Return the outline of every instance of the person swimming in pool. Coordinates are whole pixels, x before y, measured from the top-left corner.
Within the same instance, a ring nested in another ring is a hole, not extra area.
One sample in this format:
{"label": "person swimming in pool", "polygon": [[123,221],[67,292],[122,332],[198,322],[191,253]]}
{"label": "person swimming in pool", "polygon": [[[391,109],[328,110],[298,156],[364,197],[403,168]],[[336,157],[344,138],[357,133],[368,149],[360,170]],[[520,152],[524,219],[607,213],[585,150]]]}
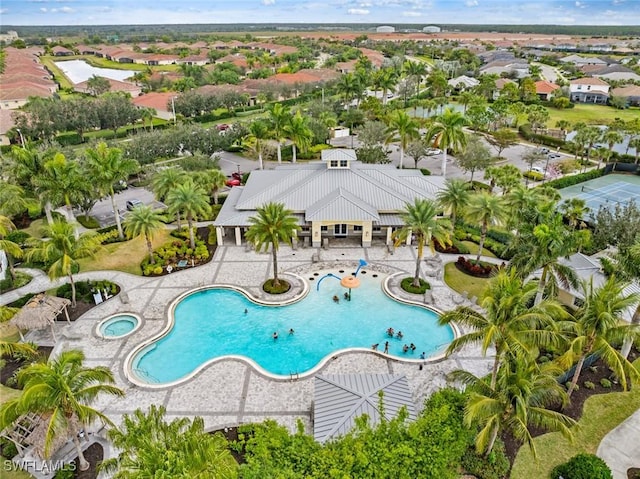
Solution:
{"label": "person swimming in pool", "polygon": [[340,300],[338,296],[336,295],[333,296],[333,300],[335,303],[339,303]]}
{"label": "person swimming in pool", "polygon": [[272,336],[274,340],[277,340],[278,338],[278,333],[276,332],[274,332]]}
{"label": "person swimming in pool", "polygon": [[375,343],[377,344],[373,344],[371,347],[373,351],[377,351],[378,349],[379,343]]}
{"label": "person swimming in pool", "polygon": [[291,328],[289,330],[289,335],[293,335],[294,334],[294,330],[295,329]]}

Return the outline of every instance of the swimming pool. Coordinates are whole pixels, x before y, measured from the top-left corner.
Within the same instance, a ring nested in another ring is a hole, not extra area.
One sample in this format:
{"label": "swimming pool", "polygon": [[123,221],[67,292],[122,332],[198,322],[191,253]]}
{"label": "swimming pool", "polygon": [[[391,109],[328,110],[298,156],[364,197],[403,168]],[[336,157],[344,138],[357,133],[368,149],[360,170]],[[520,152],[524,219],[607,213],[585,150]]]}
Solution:
{"label": "swimming pool", "polygon": [[[379,352],[384,350],[385,342],[389,340],[389,354],[399,359],[418,360],[421,353],[425,352],[427,357],[440,353],[455,336],[450,326],[437,326],[437,313],[424,307],[401,303],[388,297],[381,289],[383,276],[370,271],[363,271],[358,275],[362,286],[352,291],[352,301],[344,299],[345,290],[334,278],[325,278],[316,292],[316,284],[328,271],[309,274],[312,279],[309,294],[300,301],[290,305],[274,307],[257,304],[237,290],[213,287],[191,293],[179,300],[173,309],[174,319],[173,325],[165,335],[132,354],[127,368],[137,381],[145,383],[168,383],[177,381],[189,375],[205,362],[224,356],[241,356],[253,361],[258,368],[269,374],[288,377],[292,374],[304,374],[338,351],[354,348],[371,349],[371,345],[378,344]],[[403,333],[402,339],[388,337],[387,331],[390,327]],[[413,343],[417,348],[403,353],[403,345]],[[350,274],[331,271],[340,276]],[[338,296],[339,302],[334,301],[333,296]],[[272,338],[275,331],[279,338]]]}
{"label": "swimming pool", "polygon": [[126,313],[128,314],[117,314],[109,317],[99,323],[97,330],[98,335],[106,339],[118,339],[128,335],[137,330],[140,325],[140,320],[137,315]]}

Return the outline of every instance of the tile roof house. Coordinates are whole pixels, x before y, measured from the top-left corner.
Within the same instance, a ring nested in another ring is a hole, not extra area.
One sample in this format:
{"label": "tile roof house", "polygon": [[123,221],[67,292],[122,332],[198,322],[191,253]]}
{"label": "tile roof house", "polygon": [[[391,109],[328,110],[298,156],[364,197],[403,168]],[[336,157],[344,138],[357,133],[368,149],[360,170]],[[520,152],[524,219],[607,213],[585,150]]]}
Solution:
{"label": "tile roof house", "polygon": [[[133,97],[137,97],[142,92],[142,88],[138,85],[134,83],[130,82],[114,80],[114,79],[105,78],[109,83],[110,87],[109,92],[122,92],[129,93]],[[84,93],[91,94],[88,84],[89,80],[74,84],[74,90],[80,93]]]}
{"label": "tile roof house", "polygon": [[22,107],[27,101],[30,96],[50,97],[57,91],[58,86],[53,80],[50,73],[39,63],[38,55],[39,51],[35,49],[18,49],[9,47],[4,49],[5,55],[5,70],[0,76],[0,109],[16,109]]}
{"label": "tile roof house", "polygon": [[640,76],[631,69],[622,65],[610,65],[599,70],[591,73],[592,76],[606,80],[622,81],[640,81]]}
{"label": "tile roof house", "polygon": [[571,101],[576,102],[587,103],[606,104],[609,97],[609,84],[604,81],[597,78],[588,78],[575,79],[570,81],[570,97]]}
{"label": "tile roof house", "polygon": [[52,54],[55,56],[71,56],[75,55],[74,51],[71,50],[61,46],[56,46],[51,49]]}
{"label": "tile roof house", "polygon": [[480,84],[480,81],[474,78],[465,75],[461,75],[461,76],[448,80],[448,85],[455,89],[459,91],[470,89]]}
{"label": "tile roof house", "polygon": [[214,222],[218,244],[223,246],[225,237],[232,237],[236,245],[241,245],[246,231],[250,225],[248,219],[256,215],[257,208],[271,202],[280,202],[293,212],[301,228],[298,236],[313,247],[319,247],[330,242],[332,238],[352,237],[360,239],[364,247],[370,247],[373,241],[388,245],[392,244],[392,235],[394,230],[403,226],[401,214],[407,203],[413,203],[416,198],[433,198],[444,186],[444,178],[439,176],[423,176],[419,170],[396,168],[392,165],[365,164],[357,161],[355,151],[350,149],[331,149],[322,151],[322,161],[305,164],[278,165],[274,170],[256,170],[252,172],[245,186],[233,187]]}
{"label": "tile roof house", "polygon": [[548,81],[544,80],[540,80],[535,82],[536,93],[541,100],[549,101],[553,97],[556,90],[560,89],[560,86]]}
{"label": "tile roof house", "polygon": [[629,85],[621,87],[615,88],[610,92],[612,96],[626,98],[627,104],[629,106],[640,106],[640,86],[636,85]]}
{"label": "tile roof house", "polygon": [[173,120],[173,112],[170,106],[171,99],[176,96],[176,92],[151,92],[132,98],[131,102],[138,108],[150,108],[156,111],[156,117],[168,120]]}

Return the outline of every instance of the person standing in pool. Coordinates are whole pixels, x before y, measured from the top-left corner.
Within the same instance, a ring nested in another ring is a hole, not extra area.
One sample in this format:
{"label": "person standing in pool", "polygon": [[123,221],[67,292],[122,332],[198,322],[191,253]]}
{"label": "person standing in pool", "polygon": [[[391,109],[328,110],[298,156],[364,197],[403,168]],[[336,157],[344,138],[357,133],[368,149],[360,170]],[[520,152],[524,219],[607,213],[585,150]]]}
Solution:
{"label": "person standing in pool", "polygon": [[294,329],[292,328],[290,328],[289,333],[289,335],[293,335],[294,333]]}
{"label": "person standing in pool", "polygon": [[272,336],[274,340],[277,340],[278,338],[278,333],[276,332],[274,332]]}
{"label": "person standing in pool", "polygon": [[384,354],[388,354],[389,352],[389,343],[387,340],[385,343]]}
{"label": "person standing in pool", "polygon": [[377,351],[378,349],[379,343],[376,343],[371,346],[371,347],[373,351]]}

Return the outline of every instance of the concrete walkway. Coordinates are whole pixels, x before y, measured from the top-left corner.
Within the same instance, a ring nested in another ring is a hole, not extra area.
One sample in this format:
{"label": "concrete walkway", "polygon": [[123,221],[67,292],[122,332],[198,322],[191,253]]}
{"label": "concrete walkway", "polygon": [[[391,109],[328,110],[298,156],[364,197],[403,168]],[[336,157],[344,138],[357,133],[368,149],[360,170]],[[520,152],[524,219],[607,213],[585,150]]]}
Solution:
{"label": "concrete walkway", "polygon": [[614,479],[627,479],[627,470],[633,467],[640,468],[640,408],[632,415],[605,436],[601,442],[597,450],[597,455],[605,461],[612,471]]}

